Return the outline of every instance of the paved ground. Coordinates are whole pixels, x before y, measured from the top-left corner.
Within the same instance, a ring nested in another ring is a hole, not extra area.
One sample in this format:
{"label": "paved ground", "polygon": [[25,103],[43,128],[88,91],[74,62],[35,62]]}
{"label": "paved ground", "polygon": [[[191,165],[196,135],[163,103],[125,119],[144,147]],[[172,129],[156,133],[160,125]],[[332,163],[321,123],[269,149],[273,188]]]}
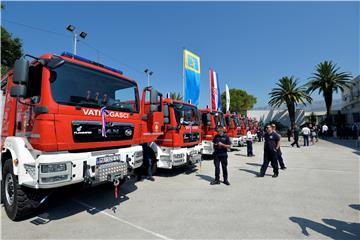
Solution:
{"label": "paved ground", "polygon": [[[262,162],[261,152],[262,144],[254,144],[256,158],[245,158],[245,149],[230,153],[229,169],[231,186],[210,186],[209,181],[213,180],[213,165],[211,160],[203,161],[201,168],[176,170],[171,172],[161,172],[154,183],[147,181],[136,183],[128,183],[120,189],[124,195],[119,201],[114,200],[112,186],[104,186],[83,190],[77,187],[67,189],[53,195],[48,204],[35,216],[21,222],[12,222],[8,220],[2,207],[1,239],[37,239],[41,238],[104,239],[191,239],[255,238],[318,239],[360,239],[359,165],[360,151],[356,150],[350,141],[343,145],[322,141],[314,146],[299,149],[289,147],[287,142],[283,143],[282,149],[288,169],[280,172],[279,178],[274,179],[269,176],[262,178],[255,178]],[[266,174],[272,174],[271,167]]]}

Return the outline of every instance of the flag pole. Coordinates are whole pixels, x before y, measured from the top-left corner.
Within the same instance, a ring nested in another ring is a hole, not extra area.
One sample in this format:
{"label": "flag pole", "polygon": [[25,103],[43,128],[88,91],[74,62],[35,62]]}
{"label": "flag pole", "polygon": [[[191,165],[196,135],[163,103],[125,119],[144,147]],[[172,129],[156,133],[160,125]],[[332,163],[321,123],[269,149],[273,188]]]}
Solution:
{"label": "flag pole", "polygon": [[183,49],[183,71],[182,75],[183,74],[182,78],[183,78],[182,95],[183,101],[185,101],[185,46]]}

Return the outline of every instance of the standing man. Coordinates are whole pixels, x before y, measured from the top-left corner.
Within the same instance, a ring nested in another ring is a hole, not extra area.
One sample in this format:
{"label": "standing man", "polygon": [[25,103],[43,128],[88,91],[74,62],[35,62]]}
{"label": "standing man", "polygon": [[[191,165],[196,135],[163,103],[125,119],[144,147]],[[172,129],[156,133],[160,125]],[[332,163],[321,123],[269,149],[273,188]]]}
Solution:
{"label": "standing man", "polygon": [[302,132],[304,140],[304,146],[309,146],[309,136],[311,131],[310,130],[307,126],[306,124],[302,129]]}
{"label": "standing man", "polygon": [[247,155],[248,157],[252,157],[256,155],[253,154],[252,139],[253,141],[252,136],[250,129],[248,128],[247,128],[246,140],[247,148]]}
{"label": "standing man", "polygon": [[[142,180],[142,176],[144,175],[146,179],[151,181],[155,181],[154,177],[152,175],[152,161],[149,147],[147,143],[143,144],[142,143],[143,153],[143,162],[142,166],[136,169],[135,168],[137,179],[137,181],[141,181]],[[155,162],[154,164],[156,164]]]}
{"label": "standing man", "polygon": [[299,131],[296,124],[295,124],[292,130],[292,133],[294,141],[295,142],[291,143],[291,145],[293,148],[295,144],[296,145],[298,149],[299,148],[300,148],[298,141],[299,139]]}
{"label": "standing man", "polygon": [[280,147],[280,139],[279,135],[274,132],[272,127],[269,123],[266,127],[266,132],[264,136],[264,158],[262,166],[259,174],[258,177],[264,177],[270,161],[273,169],[273,173],[274,173],[272,177],[274,178],[278,177],[279,172],[278,167],[277,156],[277,152]]}
{"label": "standing man", "polygon": [[291,136],[292,130],[290,126],[287,131],[287,134],[288,142],[292,141],[291,140]]}
{"label": "standing man", "polygon": [[221,163],[223,174],[223,179],[224,179],[223,183],[226,185],[230,185],[229,181],[228,180],[228,175],[227,166],[228,162],[227,158],[228,158],[227,152],[230,148],[231,144],[230,138],[226,135],[223,128],[218,126],[217,130],[218,134],[214,137],[213,141],[214,147],[214,154],[215,176],[215,180],[210,183],[211,185],[220,184],[220,165]]}
{"label": "standing man", "polygon": [[[286,169],[283,158],[282,159],[282,154],[280,146],[279,147],[277,153],[277,159],[282,170],[285,170]],[[275,124],[271,124],[272,128],[273,128],[273,132],[277,134],[279,137],[279,139],[281,139],[281,135],[276,131],[276,126]]]}
{"label": "standing man", "polygon": [[328,138],[327,137],[328,127],[325,122],[324,125],[322,127],[322,134],[324,139]]}

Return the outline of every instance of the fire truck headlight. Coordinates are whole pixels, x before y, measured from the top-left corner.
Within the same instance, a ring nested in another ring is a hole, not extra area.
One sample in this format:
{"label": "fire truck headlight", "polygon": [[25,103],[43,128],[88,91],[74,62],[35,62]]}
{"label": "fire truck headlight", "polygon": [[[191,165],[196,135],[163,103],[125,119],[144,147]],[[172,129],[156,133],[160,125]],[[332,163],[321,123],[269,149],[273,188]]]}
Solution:
{"label": "fire truck headlight", "polygon": [[34,180],[35,178],[35,167],[34,165],[24,164],[24,168],[25,168],[27,174],[29,174]]}
{"label": "fire truck headlight", "polygon": [[41,173],[47,173],[62,172],[67,170],[67,163],[57,163],[53,164],[42,164],[40,165]]}
{"label": "fire truck headlight", "polygon": [[170,157],[165,155],[161,155],[163,156],[160,156],[160,161],[168,161],[169,162],[170,161]]}

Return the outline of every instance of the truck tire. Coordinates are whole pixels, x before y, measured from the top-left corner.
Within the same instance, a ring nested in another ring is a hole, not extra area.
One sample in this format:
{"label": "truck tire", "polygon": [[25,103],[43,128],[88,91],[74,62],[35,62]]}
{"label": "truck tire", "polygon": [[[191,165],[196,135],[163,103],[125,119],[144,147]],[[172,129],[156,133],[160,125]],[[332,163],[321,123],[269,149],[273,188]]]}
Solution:
{"label": "truck tire", "polygon": [[7,159],[4,164],[3,168],[2,177],[2,186],[1,184],[2,192],[2,200],[4,204],[5,210],[6,213],[11,220],[19,220],[23,218],[31,213],[39,206],[39,202],[36,201],[37,197],[35,190],[24,188],[19,185],[17,176],[13,174],[13,167],[11,159]]}

